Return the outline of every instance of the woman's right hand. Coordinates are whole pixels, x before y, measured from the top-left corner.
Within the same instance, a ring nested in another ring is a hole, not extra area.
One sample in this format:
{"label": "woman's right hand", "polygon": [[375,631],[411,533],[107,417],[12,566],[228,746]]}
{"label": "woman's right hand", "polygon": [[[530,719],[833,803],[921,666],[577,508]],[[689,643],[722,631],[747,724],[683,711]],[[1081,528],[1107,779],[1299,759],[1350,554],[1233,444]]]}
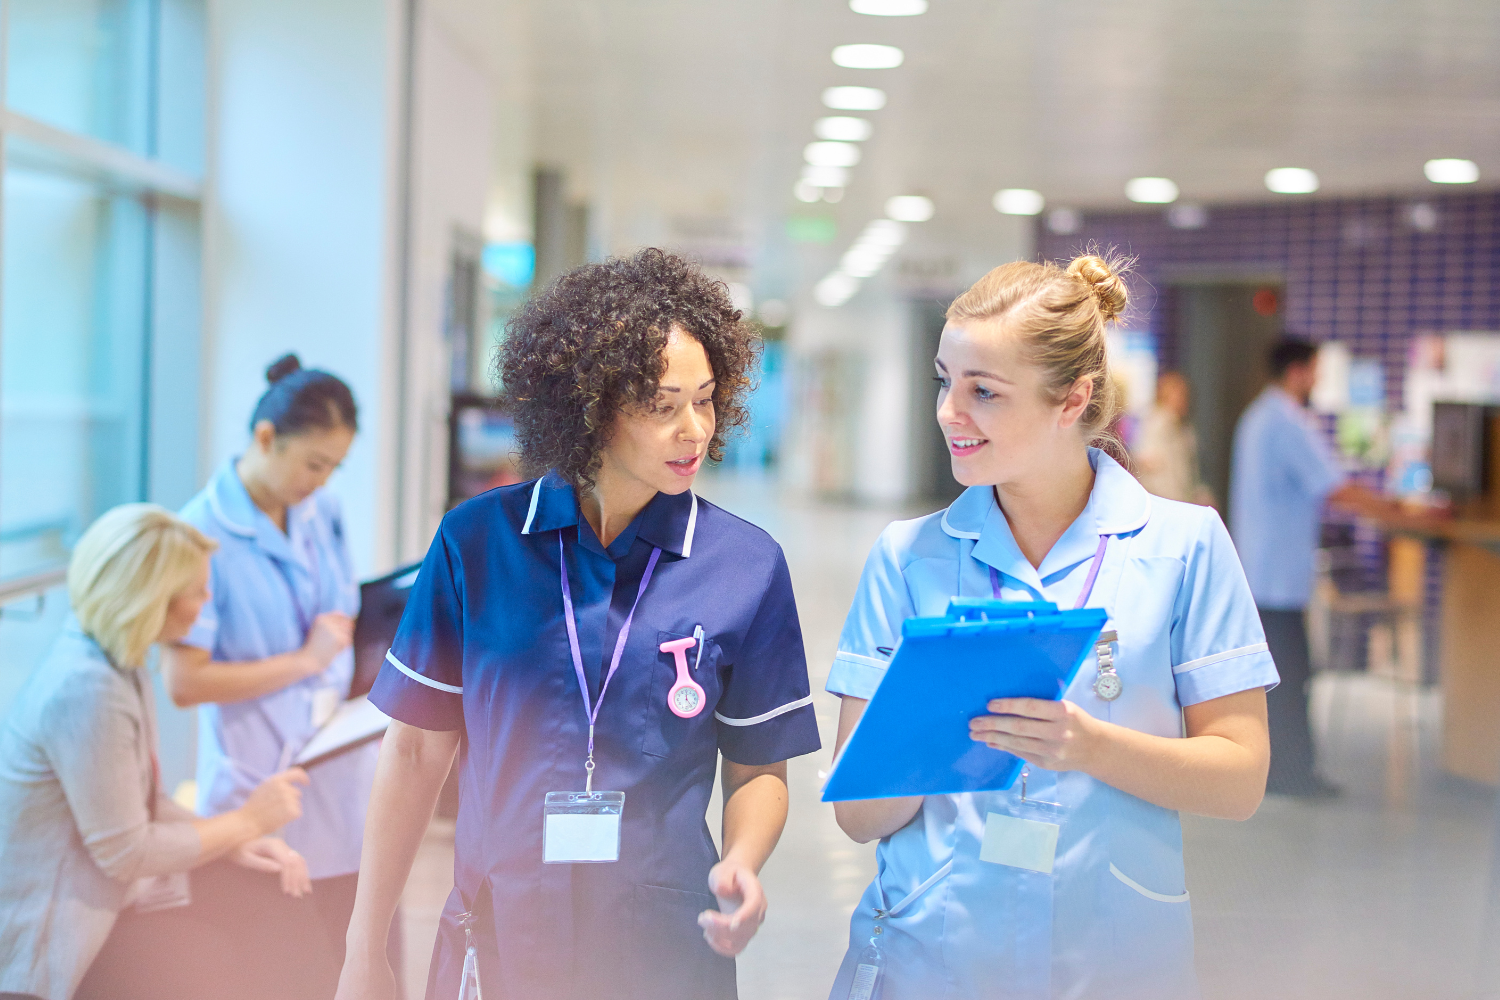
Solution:
{"label": "woman's right hand", "polygon": [[300,768],[291,768],[266,779],[255,788],[241,808],[262,835],[269,835],[302,815],[301,786],[305,786],[310,782],[306,772]]}
{"label": "woman's right hand", "polygon": [[335,1000],[396,1000],[397,992],[395,977],[383,948],[372,954],[363,954],[360,948],[350,948],[341,971]]}
{"label": "woman's right hand", "polygon": [[315,618],[309,631],[302,650],[309,658],[310,675],[320,673],[325,670],[336,656],[351,645],[353,640],[354,620],[348,615],[337,612],[324,612]]}

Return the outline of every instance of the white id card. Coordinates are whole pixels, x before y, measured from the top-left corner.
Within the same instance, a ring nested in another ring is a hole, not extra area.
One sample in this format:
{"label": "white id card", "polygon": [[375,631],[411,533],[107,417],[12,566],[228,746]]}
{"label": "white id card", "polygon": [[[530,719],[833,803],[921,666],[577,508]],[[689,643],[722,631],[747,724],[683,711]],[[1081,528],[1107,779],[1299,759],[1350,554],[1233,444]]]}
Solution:
{"label": "white id card", "polygon": [[987,816],[980,856],[982,861],[1048,874],[1053,871],[1060,828],[1059,824],[990,812]]}
{"label": "white id card", "polygon": [[551,792],[546,794],[544,809],[544,863],[589,863],[614,862],[619,860],[621,823],[625,793],[617,791]]}

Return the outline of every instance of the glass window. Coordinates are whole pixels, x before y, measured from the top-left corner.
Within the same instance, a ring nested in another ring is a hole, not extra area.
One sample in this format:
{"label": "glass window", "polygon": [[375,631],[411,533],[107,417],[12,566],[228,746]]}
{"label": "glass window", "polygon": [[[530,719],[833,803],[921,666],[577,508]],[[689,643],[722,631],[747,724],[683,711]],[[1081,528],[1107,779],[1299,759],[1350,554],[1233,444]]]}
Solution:
{"label": "glass window", "polygon": [[156,36],[153,0],[8,0],[6,99],[12,109],[60,128],[111,142],[143,155],[151,154],[151,60]]}
{"label": "glass window", "polygon": [[58,566],[82,529],[111,505],[143,498],[149,216],[140,198],[110,191],[99,183],[10,163],[4,176],[2,301],[0,305],[0,580]]}

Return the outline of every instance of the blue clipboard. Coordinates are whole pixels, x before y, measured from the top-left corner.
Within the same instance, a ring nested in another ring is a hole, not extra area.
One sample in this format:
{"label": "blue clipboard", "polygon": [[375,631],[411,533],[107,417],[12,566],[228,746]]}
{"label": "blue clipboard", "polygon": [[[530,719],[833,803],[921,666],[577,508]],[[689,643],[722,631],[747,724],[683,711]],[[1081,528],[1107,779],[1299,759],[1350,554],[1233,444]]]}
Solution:
{"label": "blue clipboard", "polygon": [[1019,604],[986,599],[953,599],[944,617],[910,618],[903,624],[902,638],[883,679],[837,761],[822,793],[823,802],[1009,789],[1024,763],[1017,757],[970,740],[968,722],[986,712],[987,701],[999,697],[1027,697],[1059,701],[1092,651],[1108,616],[1103,608],[1059,610],[1051,603]]}

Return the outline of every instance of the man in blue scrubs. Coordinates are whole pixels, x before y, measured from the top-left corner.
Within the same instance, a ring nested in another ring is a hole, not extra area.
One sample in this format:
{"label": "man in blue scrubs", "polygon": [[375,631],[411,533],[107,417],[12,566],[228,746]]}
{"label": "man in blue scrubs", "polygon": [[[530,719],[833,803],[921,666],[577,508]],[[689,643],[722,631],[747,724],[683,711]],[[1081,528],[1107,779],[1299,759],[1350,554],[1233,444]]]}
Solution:
{"label": "man in blue scrubs", "polygon": [[1354,510],[1371,509],[1382,502],[1365,487],[1349,482],[1308,407],[1317,376],[1317,348],[1308,341],[1287,337],[1274,344],[1268,359],[1272,382],[1249,406],[1239,420],[1234,439],[1230,505],[1230,529],[1259,612],[1281,684],[1267,693],[1272,756],[1267,788],[1268,792],[1318,798],[1337,794],[1337,789],[1317,774],[1307,711],[1310,662],[1304,612],[1310,596],[1323,507],[1327,503]]}

